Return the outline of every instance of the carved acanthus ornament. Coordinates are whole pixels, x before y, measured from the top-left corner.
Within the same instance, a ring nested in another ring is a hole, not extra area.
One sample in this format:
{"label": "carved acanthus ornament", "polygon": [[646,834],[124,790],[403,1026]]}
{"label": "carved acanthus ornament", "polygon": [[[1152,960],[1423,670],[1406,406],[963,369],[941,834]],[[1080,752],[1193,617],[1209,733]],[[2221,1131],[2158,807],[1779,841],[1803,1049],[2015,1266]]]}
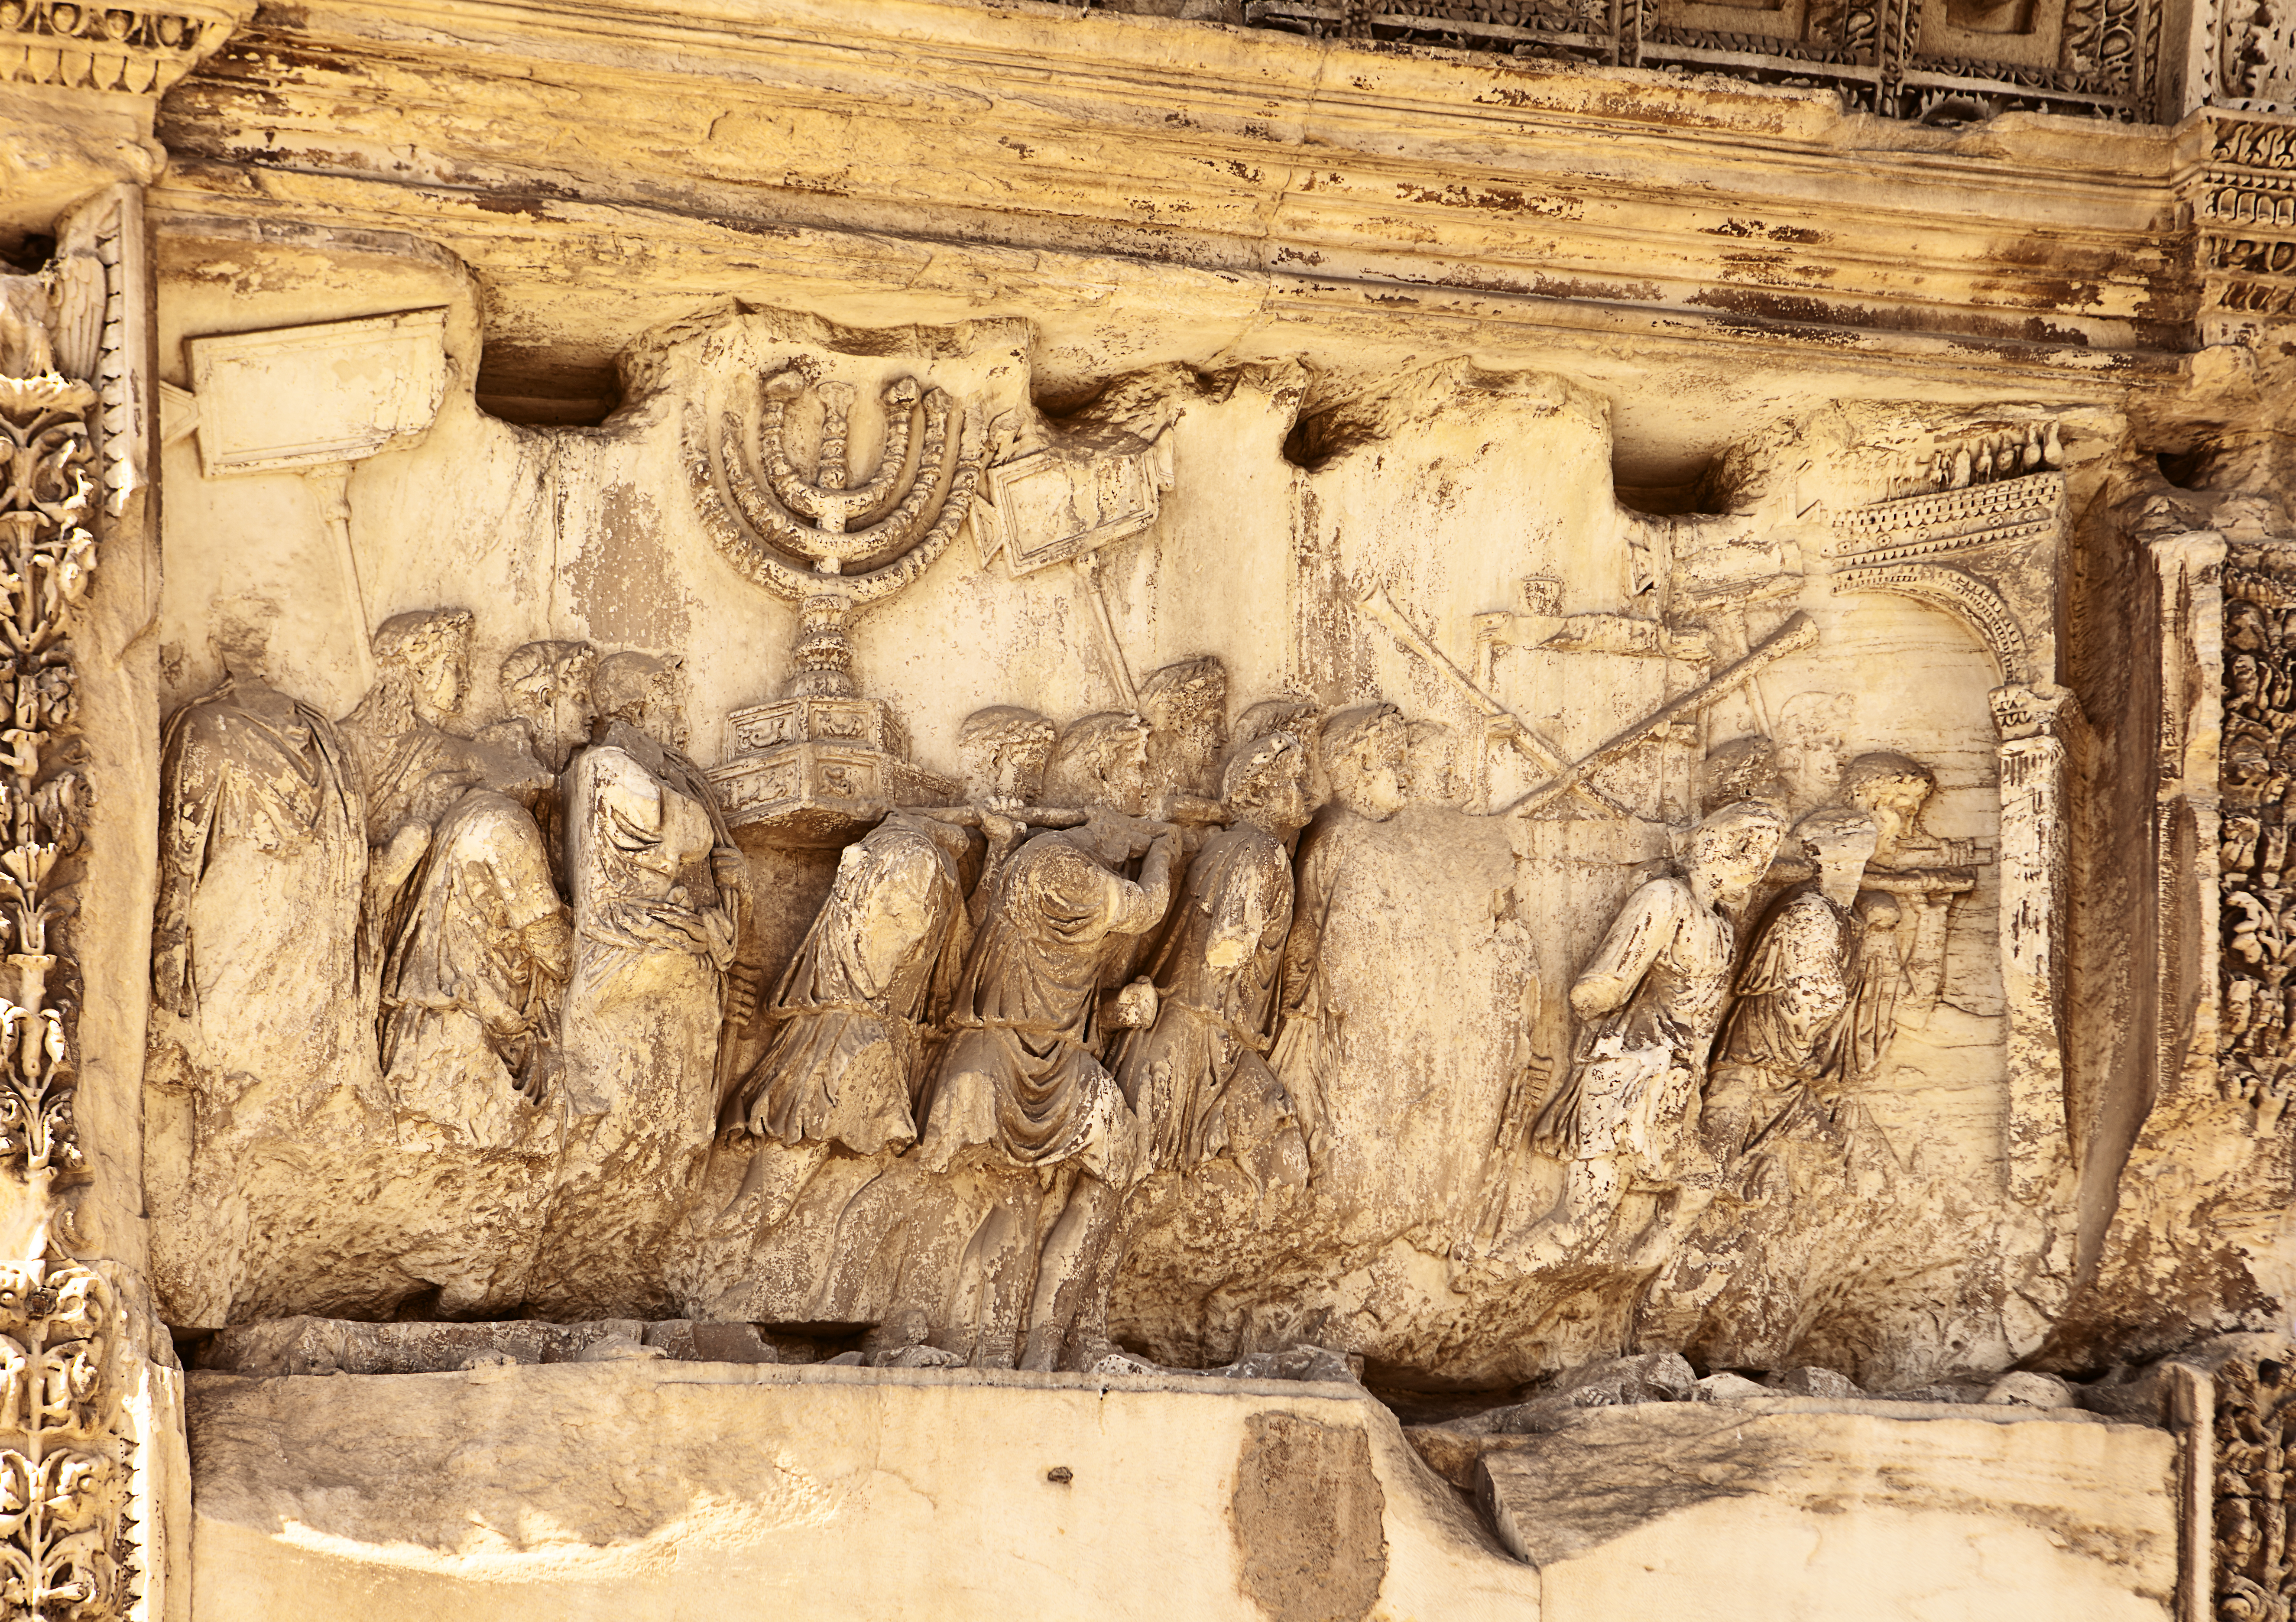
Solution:
{"label": "carved acanthus ornament", "polygon": [[0,1234],[0,1603],[12,1617],[90,1618],[124,1616],[133,1598],[140,1541],[132,1513],[135,1444],[122,1419],[127,1356],[119,1301],[107,1280],[66,1247],[78,1245],[57,1185],[78,1179],[85,1165],[74,1120],[75,1017],[83,991],[62,922],[71,918],[89,791],[65,742],[77,728],[72,622],[91,586],[101,532],[125,514],[140,485],[135,406],[129,389],[130,296],[140,202],[123,190],[101,198],[66,220],[58,258],[40,278],[20,278],[12,332],[17,356],[49,363],[35,375],[0,376],[0,687],[8,709],[0,741],[0,922],[10,973],[0,994],[0,1164],[10,1184]]}
{"label": "carved acanthus ornament", "polygon": [[2224,569],[2225,663],[2219,865],[2223,913],[2223,1005],[2218,1077],[2225,1096],[2276,1116],[2286,1099],[2292,1056],[2296,1056],[2296,888],[2288,871],[2288,787],[2296,771],[2296,561],[2270,547],[2243,546],[2230,553]]}
{"label": "carved acanthus ornament", "polygon": [[2204,1524],[2186,1557],[2208,1579],[2197,1599],[2218,1622],[2280,1622],[2296,1608],[2296,1541],[2289,1536],[2288,1503],[2296,1484],[2296,1362],[2287,1344],[2265,1336],[2244,1336],[2222,1344],[2230,1353],[2187,1401],[2203,1424],[2191,1426],[2202,1454],[2192,1466],[2210,1483]]}
{"label": "carved acanthus ornament", "polygon": [[119,1307],[111,1288],[97,1273],[74,1263],[33,1261],[0,1266],[0,1588],[8,1615],[37,1618],[99,1618],[127,1614],[135,1563],[130,1514],[131,1471],[118,1429],[121,1393]]}
{"label": "carved acanthus ornament", "polygon": [[17,971],[16,1001],[0,1004],[0,1050],[4,1050],[4,1094],[0,1094],[0,1161],[35,1184],[80,1167],[71,1121],[69,1059],[62,1010],[48,995],[60,961],[50,949],[48,924],[69,905],[57,881],[57,863],[78,846],[83,789],[75,773],[44,771],[43,750],[71,727],[73,673],[65,636],[67,611],[84,596],[94,562],[93,453],[86,415],[97,395],[86,383],[52,375],[32,379],[0,379],[0,436],[10,462],[0,517],[5,551],[0,586],[12,725],[1,732],[8,775],[0,791],[8,847],[0,852],[0,913],[5,913],[10,965]]}

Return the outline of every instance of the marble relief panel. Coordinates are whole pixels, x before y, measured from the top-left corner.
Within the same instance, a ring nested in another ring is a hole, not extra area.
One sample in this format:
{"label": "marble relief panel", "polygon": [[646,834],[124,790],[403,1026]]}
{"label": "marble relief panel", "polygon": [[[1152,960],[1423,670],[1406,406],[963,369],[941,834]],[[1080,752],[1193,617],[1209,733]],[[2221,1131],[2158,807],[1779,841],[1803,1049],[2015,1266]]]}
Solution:
{"label": "marble relief panel", "polygon": [[[2003,750],[2054,740],[2047,602],[2064,481],[2083,445],[2043,414],[1861,409],[1748,439],[1693,512],[1636,512],[1612,493],[1606,405],[1564,378],[1444,361],[1309,410],[1303,367],[1135,375],[1057,420],[1030,402],[1025,322],[865,332],[789,312],[728,309],[655,333],[624,358],[626,407],[602,430],[528,430],[487,418],[455,388],[345,471],[220,471],[170,513],[161,673],[169,690],[153,1081],[155,1285],[171,1323],[206,1329],[281,1315],[709,1319],[851,1337],[872,1362],[1052,1368],[1201,1367],[1308,1343],[1449,1378],[1518,1380],[1644,1337],[1746,1367],[1825,1354],[1871,1379],[1915,1379],[2030,1350],[2047,1280],[2028,1276],[2062,1216],[2062,1145],[2025,1132],[2012,1078],[2053,1053],[2048,815],[2006,796]],[[1790,431],[1834,446],[1784,469]],[[2009,897],[2039,932],[2004,944]]]}

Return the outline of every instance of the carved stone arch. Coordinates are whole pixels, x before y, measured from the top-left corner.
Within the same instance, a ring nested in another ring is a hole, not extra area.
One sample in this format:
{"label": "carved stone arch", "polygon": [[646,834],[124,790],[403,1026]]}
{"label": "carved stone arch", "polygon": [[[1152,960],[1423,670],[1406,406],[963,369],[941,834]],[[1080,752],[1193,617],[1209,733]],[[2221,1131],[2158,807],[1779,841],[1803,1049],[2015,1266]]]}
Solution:
{"label": "carved stone arch", "polygon": [[1991,696],[2000,801],[1999,951],[2009,1028],[2008,1100],[2003,1144],[2009,1192],[2022,1203],[2038,1204],[2070,1186],[2060,1176],[2072,1149],[2064,1041],[2064,935],[2070,881],[2068,730],[2078,725],[2078,706],[2056,683],[2055,578],[2065,515],[2065,479],[2051,453],[2057,430],[2030,429],[2019,459],[2031,471],[1892,498],[1837,515],[1832,554],[1833,591],[1887,593],[1923,602],[1955,617],[1974,632],[1997,662],[2002,679]]}
{"label": "carved stone arch", "polygon": [[1881,593],[1907,597],[1945,610],[1973,630],[1995,659],[2004,685],[2030,684],[2034,678],[2028,641],[2014,610],[1993,587],[1969,573],[1936,564],[1905,562],[1848,569],[1834,578],[1835,593]]}

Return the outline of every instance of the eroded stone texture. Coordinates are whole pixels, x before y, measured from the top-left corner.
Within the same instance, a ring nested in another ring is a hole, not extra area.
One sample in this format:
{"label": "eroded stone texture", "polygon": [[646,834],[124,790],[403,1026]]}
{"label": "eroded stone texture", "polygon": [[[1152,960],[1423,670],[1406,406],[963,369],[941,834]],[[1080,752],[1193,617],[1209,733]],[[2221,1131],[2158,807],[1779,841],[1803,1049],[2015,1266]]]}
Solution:
{"label": "eroded stone texture", "polygon": [[[690,1605],[664,1571],[777,1557],[775,1604],[896,1616],[1131,1606],[1277,1617],[1873,1609],[2251,1615],[2286,1610],[2283,1345],[2290,1306],[2296,550],[2285,419],[2296,281],[2286,20],[2255,4],[1546,5],[791,0],[775,7],[209,4],[152,10],[0,4],[0,1610],[184,1622],[184,1501],[164,1324],[201,1360],[201,1609],[228,1615],[381,1589],[435,1614],[481,1580],[535,1614]],[[1139,1542],[1047,1561],[1123,1506]],[[1431,1477],[1351,1381],[1410,1412]],[[377,1457],[328,1476],[345,1434],[378,1437]]]}
{"label": "eroded stone texture", "polygon": [[1241,1587],[1271,1622],[1353,1622],[1370,1614],[1386,1573],[1385,1506],[1364,1434],[1284,1413],[1251,1416],[1238,1464],[1231,1526],[1242,1561]]}
{"label": "eroded stone texture", "polygon": [[[2134,1427],[2044,1421],[2006,1425],[1940,1417],[1911,1421],[1848,1413],[1740,1413],[1723,1405],[1588,1410],[1566,1429],[1480,1461],[1478,1488],[1508,1547],[1541,1569],[1547,1615],[1587,1616],[1680,1611],[1702,1616],[1921,1616],[1948,1594],[1983,1593],[1983,1604],[2051,1618],[2169,1618],[2177,1569],[2173,1446],[2161,1432]],[[1790,1565],[1779,1559],[1781,1538],[1796,1550]]]}
{"label": "eroded stone texture", "polygon": [[[1377,1405],[1236,1381],[1208,1395],[1143,1379],[955,1372],[758,1369],[636,1361],[348,1380],[193,1374],[193,1446],[201,1475],[198,1617],[264,1617],[316,1604],[358,1603],[377,1618],[419,1617],[483,1582],[488,1607],[504,1618],[561,1616],[570,1600],[628,1616],[679,1615],[700,1604],[752,1607],[762,1592],[792,1617],[993,1618],[1017,1602],[1057,1612],[1264,1618],[1366,1615],[1374,1605],[1530,1619],[1541,1616],[1537,1574],[1492,1552],[1457,1499],[1433,1483]],[[636,1424],[656,1439],[642,1458],[601,1454],[594,1438]],[[348,1422],[365,1434],[359,1448],[338,1451],[330,1439]]]}

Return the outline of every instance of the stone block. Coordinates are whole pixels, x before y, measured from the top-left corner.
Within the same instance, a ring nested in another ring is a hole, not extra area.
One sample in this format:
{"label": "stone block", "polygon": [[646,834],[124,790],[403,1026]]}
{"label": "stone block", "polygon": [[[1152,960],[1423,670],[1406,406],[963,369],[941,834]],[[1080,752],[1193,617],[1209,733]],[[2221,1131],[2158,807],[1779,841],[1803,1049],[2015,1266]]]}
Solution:
{"label": "stone block", "polygon": [[484,1616],[494,1622],[766,1615],[795,1622],[1006,1622],[1013,1617],[1299,1622],[1408,1615],[1538,1622],[1540,1578],[1494,1546],[1462,1498],[1430,1476],[1380,1405],[1275,1382],[950,1371],[738,1367],[650,1360],[349,1378],[189,1376],[198,1622],[341,1616],[386,1622]]}
{"label": "stone block", "polygon": [[1672,1404],[1585,1411],[1566,1429],[1482,1454],[1477,1490],[1503,1543],[1540,1570],[1546,1622],[1676,1616],[1707,1622],[1914,1622],[1917,1618],[2017,1618],[2019,1622],[2166,1622],[2177,1578],[2176,1447],[2168,1433],[2144,1427],[2031,1417],[2023,1423],[1955,1416],[1901,1419],[1771,1400],[1739,1405]]}

